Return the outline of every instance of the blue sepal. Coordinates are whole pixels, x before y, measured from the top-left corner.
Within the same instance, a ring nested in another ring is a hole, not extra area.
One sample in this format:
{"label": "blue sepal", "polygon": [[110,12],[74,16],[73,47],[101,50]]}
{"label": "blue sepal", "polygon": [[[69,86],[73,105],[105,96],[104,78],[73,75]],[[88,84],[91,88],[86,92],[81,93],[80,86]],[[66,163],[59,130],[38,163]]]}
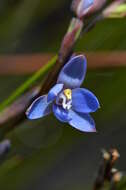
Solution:
{"label": "blue sepal", "polygon": [[41,96],[34,101],[31,105],[26,112],[26,114],[27,118],[31,120],[40,118],[47,115],[51,113],[52,109],[52,104],[48,103],[47,100],[47,96],[45,95],[43,96]]}
{"label": "blue sepal", "polygon": [[69,122],[70,125],[75,128],[83,132],[96,132],[95,123],[92,117],[88,114],[81,113],[77,113],[71,110],[69,112],[69,117],[71,117],[71,120]]}
{"label": "blue sepal", "polygon": [[95,112],[100,106],[99,102],[97,98],[93,93],[86,89],[82,88],[75,88],[77,89],[73,89],[72,92],[72,109],[78,112],[87,113]]}
{"label": "blue sepal", "polygon": [[73,57],[65,64],[65,65],[62,69],[60,73],[58,78],[57,83],[63,83],[65,87],[65,88],[69,88],[71,89],[75,88],[80,87],[80,86],[82,83],[85,77],[87,66],[87,62],[85,56],[81,55]]}

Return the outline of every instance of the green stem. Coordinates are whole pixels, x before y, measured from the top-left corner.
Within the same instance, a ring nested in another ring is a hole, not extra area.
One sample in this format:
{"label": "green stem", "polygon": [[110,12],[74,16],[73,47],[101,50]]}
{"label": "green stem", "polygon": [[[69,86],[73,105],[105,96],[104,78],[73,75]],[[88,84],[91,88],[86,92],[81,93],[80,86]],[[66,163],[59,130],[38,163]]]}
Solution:
{"label": "green stem", "polygon": [[4,109],[13,102],[27,90],[37,81],[45,75],[45,72],[46,74],[51,67],[52,69],[52,66],[56,63],[57,57],[57,55],[51,59],[47,64],[38,71],[23,84],[18,88],[17,89],[17,90],[10,95],[5,101],[1,103],[0,107],[0,111],[2,111]]}

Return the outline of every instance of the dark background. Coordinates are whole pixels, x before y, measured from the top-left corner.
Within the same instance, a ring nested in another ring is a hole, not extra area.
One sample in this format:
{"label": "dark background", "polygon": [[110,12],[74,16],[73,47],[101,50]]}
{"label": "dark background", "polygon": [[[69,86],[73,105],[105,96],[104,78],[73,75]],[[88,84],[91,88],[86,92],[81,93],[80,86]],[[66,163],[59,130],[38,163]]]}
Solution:
{"label": "dark background", "polygon": [[[34,1],[28,0],[1,0],[0,3],[0,53],[17,53],[50,52],[55,52],[59,48],[62,37],[66,31],[68,27],[72,13],[70,9],[71,0],[61,0],[63,1],[55,0],[51,1],[39,0]],[[94,30],[82,37],[77,46],[77,50],[81,51],[90,50],[90,51],[95,50],[124,50],[126,47],[125,30],[126,28],[125,19],[109,19],[97,25]]]}

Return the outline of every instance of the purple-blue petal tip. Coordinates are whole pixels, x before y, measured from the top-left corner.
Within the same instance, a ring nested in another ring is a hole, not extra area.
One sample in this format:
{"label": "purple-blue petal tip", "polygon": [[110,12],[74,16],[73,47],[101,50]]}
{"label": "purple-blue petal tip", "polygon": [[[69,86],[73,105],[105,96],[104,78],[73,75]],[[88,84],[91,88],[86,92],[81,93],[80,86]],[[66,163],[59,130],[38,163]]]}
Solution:
{"label": "purple-blue petal tip", "polygon": [[79,56],[75,56],[70,59],[64,66],[61,71],[58,78],[57,83],[63,83],[66,88],[71,88],[71,89],[75,88],[80,87],[83,82],[84,79],[86,74],[87,66],[87,61],[84,55],[77,55]]}
{"label": "purple-blue petal tip", "polygon": [[71,120],[69,122],[70,125],[75,128],[83,132],[96,132],[95,123],[93,119],[89,114],[79,113],[75,112],[71,110],[69,113],[71,118]]}

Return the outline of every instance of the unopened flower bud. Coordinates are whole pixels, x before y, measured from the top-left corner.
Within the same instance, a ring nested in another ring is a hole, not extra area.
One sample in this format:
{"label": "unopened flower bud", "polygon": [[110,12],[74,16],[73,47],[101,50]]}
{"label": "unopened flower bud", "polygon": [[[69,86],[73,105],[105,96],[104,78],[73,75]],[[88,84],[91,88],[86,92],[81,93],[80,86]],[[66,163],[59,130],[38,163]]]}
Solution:
{"label": "unopened flower bud", "polygon": [[107,1],[108,0],[94,0],[94,2],[92,6],[91,6],[87,12],[86,13],[85,11],[83,16],[89,16],[97,12],[103,8]]}
{"label": "unopened flower bud", "polygon": [[79,18],[80,18],[84,17],[82,16],[85,15],[85,12],[86,14],[92,5],[93,5],[94,1],[95,0],[74,0],[72,6],[72,10],[76,13]]}
{"label": "unopened flower bud", "polygon": [[83,27],[83,22],[77,18],[73,18],[70,24],[70,26],[62,42],[60,50],[59,55],[60,62],[63,62],[70,52],[73,46],[77,40],[80,35],[81,32]]}

